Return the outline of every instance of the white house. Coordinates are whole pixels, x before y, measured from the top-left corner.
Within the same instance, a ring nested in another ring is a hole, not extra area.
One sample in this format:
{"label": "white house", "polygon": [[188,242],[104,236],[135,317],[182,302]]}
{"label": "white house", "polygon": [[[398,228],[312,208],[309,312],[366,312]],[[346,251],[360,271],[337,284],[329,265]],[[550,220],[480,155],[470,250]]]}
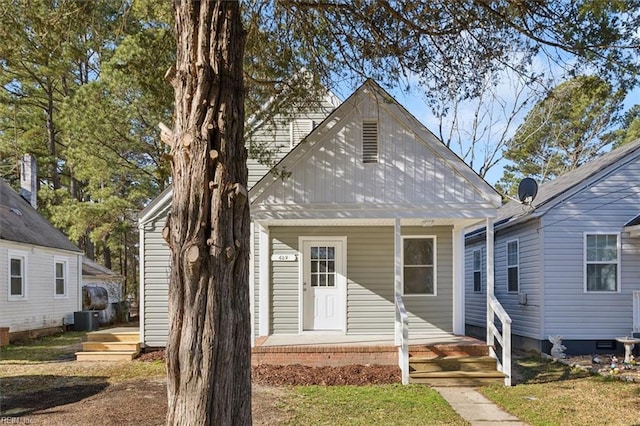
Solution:
{"label": "white house", "polygon": [[[561,336],[567,353],[622,352],[622,346],[614,339],[640,332],[640,222],[640,139],[612,151],[540,187],[531,207],[513,201],[500,208],[495,224],[495,294],[512,319],[513,345],[519,347],[550,353],[549,336]],[[466,235],[466,323],[468,333],[482,335],[486,326],[486,239],[483,228]]]}
{"label": "white house", "polygon": [[[80,289],[82,261],[82,252],[59,231],[37,212],[33,206],[19,195],[5,182],[0,179],[0,327],[8,327],[12,336],[19,333],[43,333],[59,329],[65,325],[73,323],[73,312],[81,309],[81,296]],[[23,164],[23,168],[33,165],[32,159],[27,159],[27,163]]]}
{"label": "white house", "polygon": [[[321,111],[326,117],[300,143],[294,142],[276,167],[282,174],[264,173],[260,181],[251,180],[250,196],[253,233],[251,277],[253,336],[347,335],[394,335],[399,300],[406,305],[411,335],[464,334],[464,228],[474,223],[494,217],[500,204],[500,195],[374,82],[368,81],[330,113]],[[140,214],[141,257],[141,331],[143,343],[150,347],[165,346],[167,337],[167,297],[169,252],[161,233],[171,201],[169,188]]]}

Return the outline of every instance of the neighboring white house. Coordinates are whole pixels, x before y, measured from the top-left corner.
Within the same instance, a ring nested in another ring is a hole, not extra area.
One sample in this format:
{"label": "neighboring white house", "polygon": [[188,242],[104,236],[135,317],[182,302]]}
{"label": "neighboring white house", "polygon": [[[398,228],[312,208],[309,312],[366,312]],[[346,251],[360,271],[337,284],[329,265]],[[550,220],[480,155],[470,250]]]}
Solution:
{"label": "neighboring white house", "polygon": [[[82,262],[82,252],[35,210],[33,206],[17,193],[5,182],[0,179],[0,327],[9,327],[11,334],[26,332],[44,332],[57,329],[67,324],[73,324],[73,312],[81,309],[80,281]],[[28,158],[27,165],[32,161]]]}
{"label": "neighboring white house", "polygon": [[[495,224],[495,294],[512,319],[513,346],[549,353],[551,345],[547,339],[553,335],[561,335],[568,354],[622,351],[622,347],[614,338],[640,332],[640,234],[638,230],[640,207],[640,139],[610,152],[540,187],[531,207],[511,201],[500,209]],[[485,270],[486,254],[484,228],[466,235],[466,320],[468,334],[483,334],[486,324],[486,289]]]}
{"label": "neighboring white house", "polygon": [[[394,335],[396,305],[399,297],[407,307],[411,336],[447,333],[464,334],[464,227],[495,216],[501,200],[498,194],[376,83],[369,80],[334,110],[298,144],[297,140],[290,144],[290,152],[275,166],[287,173],[273,174],[262,168],[262,179],[249,179],[253,236],[250,277],[252,300],[253,336],[318,334],[375,335]],[[169,265],[169,252],[161,234],[171,199],[169,189],[140,214],[141,256],[141,333],[144,344],[152,347],[165,346],[168,332],[167,294]]]}

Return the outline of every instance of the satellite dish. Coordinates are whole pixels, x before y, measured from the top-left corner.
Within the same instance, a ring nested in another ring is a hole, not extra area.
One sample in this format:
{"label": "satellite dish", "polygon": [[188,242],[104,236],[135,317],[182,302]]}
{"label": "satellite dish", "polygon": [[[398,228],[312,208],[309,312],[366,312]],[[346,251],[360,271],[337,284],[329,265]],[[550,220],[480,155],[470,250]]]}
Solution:
{"label": "satellite dish", "polygon": [[520,183],[518,187],[518,197],[521,203],[525,204],[530,205],[536,196],[538,190],[538,186],[535,180],[531,178],[524,178]]}

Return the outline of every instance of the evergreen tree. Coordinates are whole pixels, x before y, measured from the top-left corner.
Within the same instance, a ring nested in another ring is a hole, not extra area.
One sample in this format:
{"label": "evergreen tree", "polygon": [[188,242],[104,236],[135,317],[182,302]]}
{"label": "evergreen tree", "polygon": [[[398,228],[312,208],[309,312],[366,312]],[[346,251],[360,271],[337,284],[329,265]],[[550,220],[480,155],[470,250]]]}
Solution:
{"label": "evergreen tree", "polygon": [[597,156],[611,143],[607,135],[616,121],[616,115],[620,110],[624,96],[622,92],[615,92],[610,84],[595,76],[581,76],[560,84],[555,88],[541,101],[535,105],[518,128],[513,138],[508,141],[503,157],[513,163],[504,167],[505,172],[498,184],[498,189],[509,195],[515,195],[518,183],[523,177],[531,177],[541,184],[576,168]]}
{"label": "evergreen tree", "polygon": [[609,136],[614,142],[614,147],[618,147],[636,140],[640,138],[640,104],[636,104],[625,113],[621,120],[620,128],[613,132]]}
{"label": "evergreen tree", "polygon": [[[584,1],[572,2],[466,2],[364,1],[342,2],[299,1],[247,2],[242,16],[239,2],[175,1],[177,64],[167,75],[175,91],[176,112],[174,126],[164,134],[172,156],[173,196],[171,216],[165,232],[172,254],[172,270],[169,289],[170,327],[167,354],[169,401],[167,424],[251,424],[248,277],[249,214],[246,197],[247,176],[243,135],[245,94],[243,78],[250,79],[242,65],[246,33],[242,27],[255,25],[274,45],[264,46],[262,51],[281,55],[276,68],[286,70],[282,63],[302,64],[315,80],[333,81],[337,79],[371,77],[391,83],[416,75],[426,87],[437,89],[455,82],[463,93],[472,95],[489,71],[509,63],[510,55],[519,50],[532,57],[542,48],[561,49],[586,59],[576,63],[595,66],[605,75],[614,70],[622,87],[636,78],[637,60],[633,47],[637,41],[638,3]],[[262,57],[249,49],[246,54],[257,64]]]}

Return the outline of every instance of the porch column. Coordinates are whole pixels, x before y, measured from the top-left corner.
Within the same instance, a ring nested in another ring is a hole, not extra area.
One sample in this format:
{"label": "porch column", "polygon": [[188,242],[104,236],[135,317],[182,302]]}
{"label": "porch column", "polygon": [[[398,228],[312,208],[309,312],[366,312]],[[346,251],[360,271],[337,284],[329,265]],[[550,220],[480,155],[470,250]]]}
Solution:
{"label": "porch column", "polygon": [[464,278],[465,270],[464,266],[465,262],[464,239],[464,228],[459,225],[454,225],[452,232],[453,254],[453,332],[457,335],[465,335],[465,285]]}
{"label": "porch column", "polygon": [[[394,302],[396,312],[398,309],[395,299],[397,296],[402,295],[402,249],[401,226],[401,220],[396,217],[394,224]],[[401,344],[402,329],[401,324],[395,323],[395,344],[396,346]]]}
{"label": "porch column", "polygon": [[487,218],[486,223],[486,282],[487,304],[486,308],[487,314],[487,345],[492,346],[494,345],[494,334],[489,331],[494,321],[494,314],[489,300],[494,297],[494,222],[492,218]]}
{"label": "porch column", "polygon": [[269,292],[270,262],[270,254],[269,231],[268,227],[263,226],[256,222],[259,235],[259,279],[259,327],[258,332],[259,336],[265,336],[269,335],[270,325],[269,321],[270,313],[270,296]]}

